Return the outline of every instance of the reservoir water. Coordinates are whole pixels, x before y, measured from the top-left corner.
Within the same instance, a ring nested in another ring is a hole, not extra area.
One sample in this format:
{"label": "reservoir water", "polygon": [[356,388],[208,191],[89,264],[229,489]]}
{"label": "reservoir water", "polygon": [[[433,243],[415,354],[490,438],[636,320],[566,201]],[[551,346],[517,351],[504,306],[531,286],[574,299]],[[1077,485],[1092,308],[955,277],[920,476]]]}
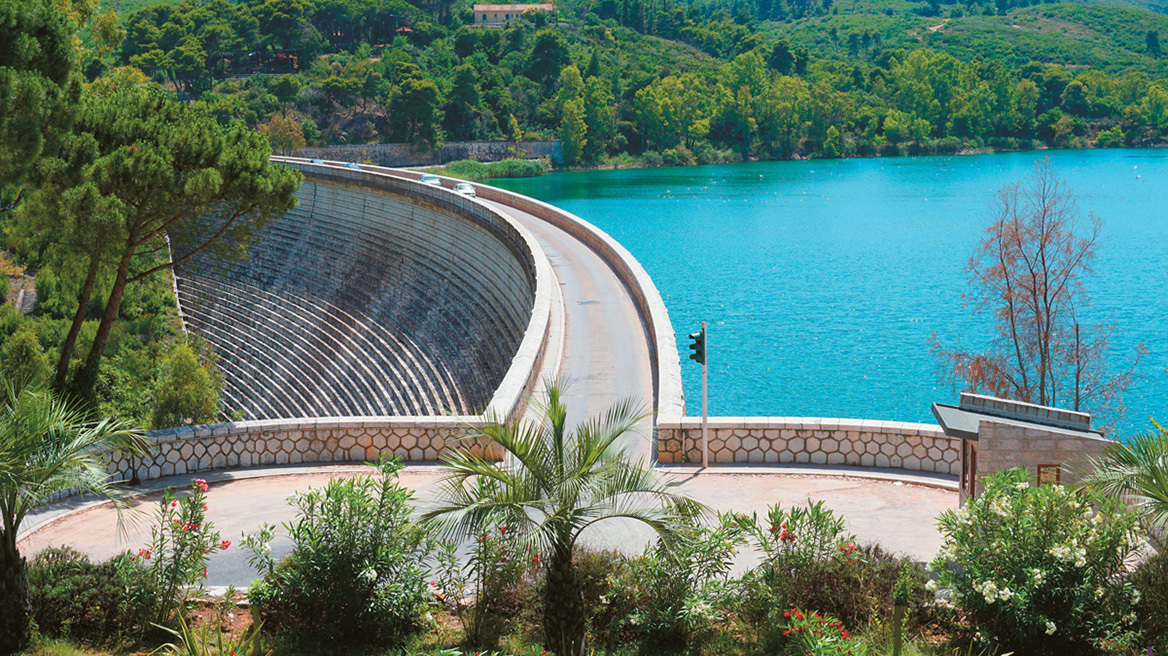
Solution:
{"label": "reservoir water", "polygon": [[686,334],[709,322],[710,413],[725,416],[821,416],[935,422],[929,409],[932,401],[955,401],[958,391],[941,373],[928,341],[934,334],[945,344],[979,348],[991,336],[993,318],[977,315],[962,296],[970,291],[965,265],[991,219],[990,200],[998,187],[1029,175],[1036,160],[1046,155],[1076,194],[1079,208],[1103,218],[1103,234],[1093,272],[1084,282],[1092,301],[1088,318],[1116,324],[1109,361],[1114,370],[1127,367],[1139,342],[1148,349],[1124,398],[1126,413],[1115,423],[1121,435],[1149,429],[1149,415],[1168,422],[1168,216],[1168,150],[1094,150],[1015,153],[973,156],[767,162],[715,166],[559,173],[537,178],[493,181],[497,185],[553,203],[599,226],[627,247],[645,267],[662,293],[676,332],[689,414],[700,414],[700,367],[688,359]]}

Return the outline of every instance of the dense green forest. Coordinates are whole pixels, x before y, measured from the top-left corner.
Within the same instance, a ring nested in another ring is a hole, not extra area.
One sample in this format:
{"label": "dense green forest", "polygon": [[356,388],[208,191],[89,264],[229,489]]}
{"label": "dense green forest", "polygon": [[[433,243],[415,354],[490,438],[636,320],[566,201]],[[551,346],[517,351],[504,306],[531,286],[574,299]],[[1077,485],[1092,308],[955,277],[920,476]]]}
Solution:
{"label": "dense green forest", "polygon": [[1025,0],[926,2],[855,0],[564,0],[553,15],[533,10],[503,29],[475,27],[468,4],[436,0],[186,0],[176,4],[151,5],[124,16],[125,38],[113,56],[90,67],[133,66],[181,93],[224,122],[240,119],[265,131],[278,150],[293,151],[305,145],[407,141],[427,150],[447,140],[562,138],[567,164],[640,162],[682,164],[757,158],[829,157],[1034,147],[1139,146],[1159,144],[1168,128],[1168,84],[1160,33],[1168,34],[1168,19],[1154,5],[1030,4]]}
{"label": "dense green forest", "polygon": [[[83,24],[79,64],[94,99],[113,90],[161,85],[197,118],[207,116],[222,129],[259,128],[277,152],[293,152],[307,144],[407,142],[428,150],[448,140],[563,139],[566,165],[678,165],[760,158],[832,157],[954,152],[1041,147],[1151,146],[1168,138],[1168,60],[1159,36],[1168,37],[1168,18],[1154,0],[1029,5],[1019,0],[563,0],[552,14],[533,10],[504,28],[476,28],[466,0],[114,0],[108,6],[73,0]],[[72,378],[102,325],[113,326],[101,371],[85,363],[87,395],[108,413],[153,426],[175,423],[146,399],[183,371],[201,370],[198,409],[174,416],[204,420],[219,412],[214,360],[204,348],[181,337],[167,271],[130,288],[113,319],[99,322],[111,283],[108,273],[98,277],[87,311],[77,310],[83,279],[66,249],[17,234],[21,212],[5,226],[11,259],[37,273],[38,312],[27,319],[8,309],[0,316],[0,366],[57,361],[58,379]],[[81,320],[77,356],[61,356],[71,324]],[[129,276],[150,262],[134,260]],[[60,179],[63,190],[82,181]]]}

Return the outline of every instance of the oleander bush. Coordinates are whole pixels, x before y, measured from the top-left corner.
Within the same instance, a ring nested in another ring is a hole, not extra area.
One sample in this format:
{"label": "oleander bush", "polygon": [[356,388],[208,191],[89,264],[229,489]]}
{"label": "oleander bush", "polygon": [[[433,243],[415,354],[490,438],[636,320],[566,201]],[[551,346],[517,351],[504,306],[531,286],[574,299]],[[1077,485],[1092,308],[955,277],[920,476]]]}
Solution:
{"label": "oleander bush", "polygon": [[974,631],[973,639],[984,649],[1030,654],[1085,654],[1100,651],[1123,651],[1136,644],[1134,604],[1140,595],[1126,576],[1126,562],[1137,553],[1142,543],[1135,514],[1125,512],[1120,502],[1091,493],[1057,485],[1033,486],[1030,473],[1016,468],[982,478],[983,494],[966,502],[959,511],[945,511],[938,521],[944,538],[942,550],[931,566],[938,572],[937,597],[940,603],[955,606],[967,615]]}
{"label": "oleander bush", "polygon": [[156,510],[156,523],[151,529],[151,544],[131,557],[139,562],[148,563],[146,571],[158,589],[154,622],[161,625],[170,624],[184,613],[185,607],[195,591],[200,590],[207,573],[208,560],[213,553],[229,549],[231,541],[222,540],[220,534],[206,518],[208,483],[203,479],[192,479],[189,494],[179,497],[170,487],[165,490]]}
{"label": "oleander bush", "polygon": [[605,648],[612,649],[633,640],[651,645],[693,649],[707,640],[717,623],[725,621],[733,604],[734,585],[730,575],[733,558],[746,541],[747,520],[744,516],[720,515],[716,526],[706,527],[693,523],[681,531],[677,542],[671,546],[659,541],[641,554],[632,558],[622,557],[607,581],[607,588],[592,616],[593,631]]}
{"label": "oleander bush", "polygon": [[[466,646],[479,649],[496,647],[503,635],[518,628],[525,610],[533,606],[536,599],[533,591],[543,557],[522,540],[501,520],[491,523],[475,536],[468,555],[463,559],[457,542],[444,540],[437,552],[437,576],[431,582],[445,609],[457,618],[462,627]],[[477,484],[483,486],[498,486],[495,481],[480,479]]]}
{"label": "oleander bush", "polygon": [[867,650],[865,645],[852,637],[844,624],[838,619],[828,614],[822,614],[816,611],[803,611],[798,608],[793,608],[783,613],[783,621],[780,625],[782,653],[803,656],[862,656]]}
{"label": "oleander bush", "polygon": [[113,646],[138,640],[148,629],[161,591],[144,567],[130,554],[122,554],[104,562],[94,563],[85,555],[68,546],[43,550],[33,558],[28,569],[36,625],[43,635],[58,638],[67,638],[89,645]]}
{"label": "oleander bush", "polygon": [[833,616],[845,625],[880,630],[892,617],[894,587],[901,572],[908,571],[910,603],[905,622],[911,633],[937,620],[926,585],[927,578],[922,568],[909,560],[889,553],[876,544],[861,544],[845,530],[843,520],[820,501],[785,511],[777,506],[771,508],[766,519],[749,518],[750,543],[765,555],[760,566],[744,574],[738,584],[736,604],[738,616],[769,650],[780,650],[791,641],[782,631],[794,607]]}
{"label": "oleander bush", "polygon": [[249,597],[267,628],[277,632],[287,641],[323,645],[400,645],[429,626],[428,603],[432,598],[427,562],[435,544],[421,524],[411,519],[413,494],[396,481],[401,464],[382,460],[379,475],[332,479],[326,486],[294,495],[291,500],[298,510],[296,522],[285,525],[294,546],[292,552],[278,564],[270,558],[270,529],[260,539],[250,538],[243,543],[253,550],[253,563],[260,563],[264,573],[249,591]]}

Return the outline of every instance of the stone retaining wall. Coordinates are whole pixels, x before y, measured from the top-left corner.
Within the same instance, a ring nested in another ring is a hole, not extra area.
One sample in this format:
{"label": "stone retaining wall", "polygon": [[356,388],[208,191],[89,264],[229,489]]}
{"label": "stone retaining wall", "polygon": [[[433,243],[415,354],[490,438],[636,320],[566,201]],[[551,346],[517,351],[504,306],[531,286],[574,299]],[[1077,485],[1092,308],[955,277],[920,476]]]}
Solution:
{"label": "stone retaining wall", "polygon": [[[417,418],[350,418],[253,421],[172,429],[150,433],[151,451],[146,458],[131,462],[121,454],[112,454],[108,468],[109,473],[116,478],[130,478],[134,467],[141,479],[153,479],[173,475],[189,474],[227,468],[319,463],[376,461],[382,455],[413,461],[435,461],[472,426],[481,422],[483,418],[471,416]],[[499,453],[487,454],[497,458]]]}
{"label": "stone retaining wall", "polygon": [[[709,463],[714,464],[745,463],[796,463],[877,467],[955,475],[960,473],[960,440],[945,436],[939,426],[913,423],[823,418],[775,417],[746,417],[742,418],[710,417],[709,422]],[[701,417],[686,417],[681,422],[658,424],[658,461],[664,463],[701,463]]]}
{"label": "stone retaining wall", "polygon": [[438,165],[461,160],[474,160],[485,162],[514,158],[534,159],[548,157],[556,166],[563,163],[562,145],[559,140],[542,141],[496,141],[448,142],[441,148],[435,151],[416,151],[408,144],[359,144],[306,148],[300,151],[299,157],[307,159],[320,159],[347,162],[371,162],[376,165],[390,167],[427,166]]}

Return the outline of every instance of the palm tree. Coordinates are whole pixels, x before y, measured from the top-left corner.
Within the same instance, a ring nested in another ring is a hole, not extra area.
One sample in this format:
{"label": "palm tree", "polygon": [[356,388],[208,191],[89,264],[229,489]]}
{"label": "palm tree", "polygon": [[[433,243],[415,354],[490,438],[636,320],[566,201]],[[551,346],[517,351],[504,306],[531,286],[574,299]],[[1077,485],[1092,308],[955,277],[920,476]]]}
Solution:
{"label": "palm tree", "polygon": [[116,500],[119,493],[109,479],[103,459],[105,450],[116,449],[140,452],[144,444],[139,432],[114,421],[90,421],[88,413],[77,406],[64,402],[39,385],[14,385],[0,381],[0,533],[0,654],[8,654],[23,648],[28,642],[31,612],[30,593],[25,560],[17,549],[17,535],[22,522],[32,510],[58,493],[71,490],[95,494]]}
{"label": "palm tree", "polygon": [[1100,458],[1092,458],[1091,463],[1094,469],[1084,480],[1084,484],[1095,488],[1108,495],[1131,498],[1139,503],[1137,509],[1143,516],[1149,529],[1156,532],[1168,529],[1168,429],[1153,421],[1154,430],[1134,437],[1125,443],[1119,442],[1108,445]]}
{"label": "palm tree", "polygon": [[500,520],[545,558],[547,581],[544,603],[545,647],[559,656],[575,656],[583,653],[586,627],[581,584],[572,558],[582,531],[603,520],[620,517],[638,520],[653,528],[668,544],[678,538],[675,519],[685,514],[692,516],[703,509],[699,504],[671,491],[672,486],[627,458],[616,441],[632,432],[637,422],[646,417],[629,401],[618,403],[601,416],[589,420],[569,432],[566,428],[566,414],[558,384],[548,384],[546,403],[537,406],[537,421],[492,422],[474,430],[473,438],[496,442],[505,453],[502,462],[488,461],[480,451],[464,445],[443,457],[447,475],[442,482],[438,506],[423,517],[454,539],[467,539]]}

